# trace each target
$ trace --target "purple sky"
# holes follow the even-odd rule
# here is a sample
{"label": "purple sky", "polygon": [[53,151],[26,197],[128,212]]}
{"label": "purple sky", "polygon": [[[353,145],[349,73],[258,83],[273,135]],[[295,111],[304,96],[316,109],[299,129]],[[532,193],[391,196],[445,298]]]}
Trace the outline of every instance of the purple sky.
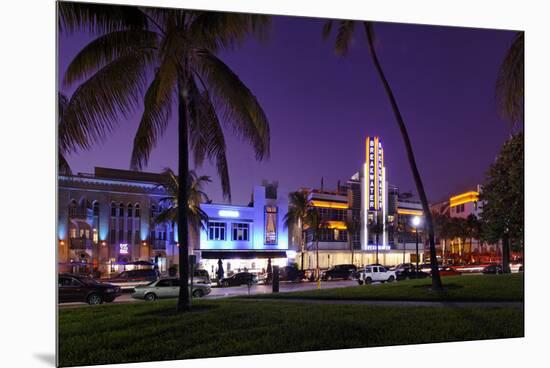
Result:
{"label": "purple sky", "polygon": [[[268,117],[271,129],[271,157],[269,161],[256,162],[251,149],[233,137],[229,130],[226,136],[233,200],[235,204],[247,204],[253,187],[263,179],[278,180],[280,185],[290,190],[302,187],[318,187],[323,176],[326,188],[335,188],[338,180],[344,181],[357,171],[365,160],[365,136],[379,134],[384,145],[386,166],[389,182],[399,186],[402,191],[414,190],[414,185],[399,132],[386,97],[369,57],[364,33],[356,32],[352,47],[346,57],[337,57],[333,51],[333,40],[324,42],[320,33],[325,20],[290,17],[273,17],[269,40],[260,44],[252,39],[235,51],[224,53],[220,56],[241,78],[258,98]],[[498,116],[494,88],[497,71],[515,32],[504,31],[382,23],[376,23],[375,28],[379,58],[395,94],[411,138],[429,200],[436,201],[482,181],[484,173],[508,135],[508,125]],[[69,156],[68,160],[74,172],[92,172],[94,165],[128,169],[133,139],[141,111],[122,122],[107,141],[91,150]],[[177,168],[176,124],[173,116],[167,132],[154,150],[146,171],[157,172],[166,167]],[[90,38],[85,35],[61,35],[59,65],[61,77],[69,62]],[[210,175],[214,181],[206,189],[215,203],[222,201],[219,179],[208,163],[197,172]],[[74,88],[61,90],[70,96]]]}

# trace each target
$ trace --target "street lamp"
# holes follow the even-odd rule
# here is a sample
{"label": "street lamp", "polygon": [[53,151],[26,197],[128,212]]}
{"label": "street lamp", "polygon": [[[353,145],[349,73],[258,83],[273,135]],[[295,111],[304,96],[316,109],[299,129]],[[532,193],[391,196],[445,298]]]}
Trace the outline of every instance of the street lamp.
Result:
{"label": "street lamp", "polygon": [[421,220],[419,216],[414,216],[412,219],[412,225],[414,226],[416,234],[416,270],[415,275],[417,280],[418,278],[419,258],[419,251],[418,247],[419,241],[418,228],[419,224],[420,226]]}

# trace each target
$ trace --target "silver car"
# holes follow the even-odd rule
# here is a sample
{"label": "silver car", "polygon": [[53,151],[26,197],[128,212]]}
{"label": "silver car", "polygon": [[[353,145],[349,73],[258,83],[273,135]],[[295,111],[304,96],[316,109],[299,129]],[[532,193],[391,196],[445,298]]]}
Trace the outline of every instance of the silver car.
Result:
{"label": "silver car", "polygon": [[[148,284],[135,287],[131,296],[136,299],[143,299],[147,301],[152,301],[163,298],[177,298],[179,294],[180,286],[179,278],[162,278],[154,281]],[[209,284],[193,284],[192,297],[202,297],[209,294],[211,292],[211,288]]]}

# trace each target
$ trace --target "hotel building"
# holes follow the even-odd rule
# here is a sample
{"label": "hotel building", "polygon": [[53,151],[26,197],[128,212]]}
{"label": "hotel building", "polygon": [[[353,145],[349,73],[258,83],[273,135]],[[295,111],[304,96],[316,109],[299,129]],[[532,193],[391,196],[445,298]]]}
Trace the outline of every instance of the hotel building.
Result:
{"label": "hotel building", "polygon": [[[158,266],[160,272],[165,273],[171,265],[178,264],[179,245],[177,237],[177,225],[170,223],[157,224],[154,219],[169,203],[162,200],[170,195],[162,188],[163,176],[159,174],[96,167],[93,174],[82,174],[58,177],[58,266],[60,272],[90,273],[94,270],[105,277],[135,267],[136,262],[148,262]],[[222,260],[225,274],[240,270],[261,271],[267,269],[268,264],[283,266],[294,259],[296,253],[288,249],[288,232],[282,223],[288,209],[288,192],[278,187],[277,183],[264,183],[254,188],[253,201],[249,206],[238,206],[226,204],[202,204],[201,208],[210,217],[205,230],[193,237],[190,231],[189,254],[196,254],[199,265],[214,275],[217,268],[218,260]]]}
{"label": "hotel building", "polygon": [[161,198],[168,196],[162,187],[162,175],[156,174],[96,167],[94,173],[58,177],[58,259],[60,272],[89,272],[96,270],[103,275],[119,272],[128,267],[132,267],[131,263],[138,261],[152,262],[158,265],[160,271],[164,273],[172,260],[177,259],[177,243],[175,239],[174,227],[169,223],[156,225],[152,219],[164,208]]}
{"label": "hotel building", "polygon": [[[377,254],[379,263],[390,265],[414,261],[416,252],[416,230],[422,233],[422,229],[413,229],[411,225],[412,216],[423,216],[421,204],[410,196],[400,195],[397,187],[388,184],[384,162],[384,150],[380,137],[366,137],[366,157],[362,169],[353,175],[344,185],[338,185],[337,191],[330,191],[314,189],[309,190],[308,201],[312,207],[318,208],[325,225],[323,229],[318,243],[320,268],[327,268],[336,264],[349,263],[360,265],[375,263]],[[305,228],[305,252],[297,257],[304,257],[305,268],[316,268],[316,245],[311,229]],[[350,235],[345,222],[354,221],[358,230]],[[423,257],[423,240],[419,244],[419,256],[421,262]],[[351,246],[353,250],[353,262],[348,236],[351,236]],[[398,226],[401,222],[405,226],[403,230]],[[423,238],[419,233],[419,239]]]}
{"label": "hotel building", "polygon": [[245,271],[264,273],[270,263],[282,267],[295,260],[295,251],[289,250],[288,237],[288,229],[285,228],[283,220],[288,210],[288,192],[278,187],[277,182],[269,183],[264,181],[262,184],[254,187],[252,202],[247,206],[242,206],[226,204],[202,204],[201,208],[205,211],[209,218],[206,231],[200,231],[200,245],[194,251],[199,261],[200,265],[212,275],[216,274],[220,259],[226,273]]}

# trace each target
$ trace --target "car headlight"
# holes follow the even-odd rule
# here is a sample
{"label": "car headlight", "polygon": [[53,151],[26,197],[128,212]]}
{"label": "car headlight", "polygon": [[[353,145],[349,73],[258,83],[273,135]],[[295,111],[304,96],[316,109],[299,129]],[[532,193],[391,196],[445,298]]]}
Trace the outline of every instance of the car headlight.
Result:
{"label": "car headlight", "polygon": [[108,293],[112,293],[116,291],[114,288],[107,288],[106,291]]}

